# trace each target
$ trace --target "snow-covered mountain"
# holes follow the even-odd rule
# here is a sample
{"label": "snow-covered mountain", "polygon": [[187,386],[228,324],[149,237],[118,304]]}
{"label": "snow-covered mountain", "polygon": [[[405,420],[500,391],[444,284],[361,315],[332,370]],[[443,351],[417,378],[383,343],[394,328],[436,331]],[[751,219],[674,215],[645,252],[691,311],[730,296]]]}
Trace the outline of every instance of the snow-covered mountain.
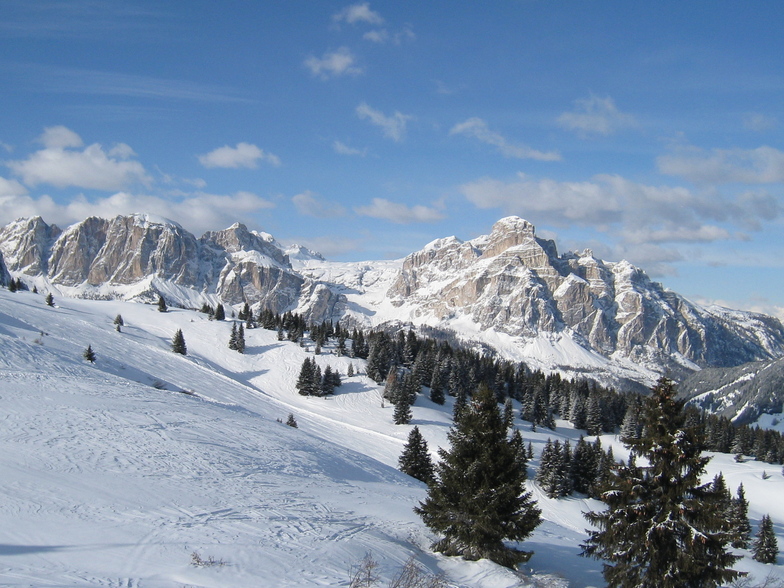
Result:
{"label": "snow-covered mountain", "polygon": [[[550,500],[531,480],[527,483],[543,512],[544,523],[520,547],[536,552],[519,574],[485,560],[470,562],[433,553],[429,547],[434,538],[412,510],[426,495],[426,486],[396,471],[397,459],[412,427],[418,425],[435,458],[438,447],[446,447],[454,398],[441,407],[418,395],[410,425],[393,425],[393,406],[381,402],[381,388],[365,376],[365,361],[337,355],[331,342],[316,356],[313,342],[278,341],[275,331],[247,329],[245,355],[227,348],[232,321],[212,321],[199,311],[174,309],[162,314],[152,304],[56,297],[50,308],[41,293],[0,291],[0,530],[0,586],[112,586],[162,588],[193,586],[208,588],[347,586],[349,570],[370,551],[384,587],[411,556],[431,574],[442,573],[449,588],[580,588],[602,586],[601,562],[578,557],[587,524],[581,513],[602,506],[582,496]],[[730,455],[715,455],[709,465],[706,482],[721,470],[732,492],[743,482],[755,530],[763,514],[771,514],[782,543],[784,478],[769,464],[752,461],[737,464]],[[344,382],[332,398],[300,397],[294,385],[305,357],[341,372]],[[576,441],[581,433],[560,419],[554,432],[514,419],[534,449],[530,478],[548,438]],[[758,579],[784,576],[784,566],[757,564],[746,549],[737,551],[744,556],[737,567]],[[189,353],[182,357],[170,351],[171,336],[182,329]],[[622,459],[625,450],[614,435],[604,435],[601,444]],[[93,365],[81,356],[88,343],[98,357]],[[297,418],[297,430],[280,423],[291,413]],[[119,333],[112,322],[121,313],[124,325]],[[194,552],[202,562],[215,565],[192,566]],[[347,378],[349,363],[357,374]]]}
{"label": "snow-covered mountain", "polygon": [[499,220],[488,235],[464,242],[454,237],[437,240],[402,260],[343,263],[328,262],[318,254],[295,245],[286,251],[271,235],[249,231],[240,224],[196,238],[174,222],[143,214],[111,219],[89,218],[62,231],[39,218],[19,219],[0,230],[0,251],[10,272],[43,289],[74,297],[152,301],[161,293],[170,305],[197,308],[204,303],[251,304],[255,310],[265,307],[279,313],[293,309],[312,321],[333,320],[364,327],[414,325],[490,348],[508,358],[569,375],[587,372],[606,380],[634,380],[650,385],[661,372],[678,378],[702,367],[728,366],[780,357],[784,354],[784,327],[778,319],[764,315],[696,305],[648,278],[643,271],[624,261],[615,263],[599,260],[589,252],[558,254],[555,242],[537,237],[533,225],[515,216]]}
{"label": "snow-covered mountain", "polygon": [[775,360],[754,362],[731,368],[707,368],[689,376],[681,384],[679,394],[704,410],[730,418],[738,424],[744,424],[756,421],[763,415],[780,415],[784,410],[784,357]]}

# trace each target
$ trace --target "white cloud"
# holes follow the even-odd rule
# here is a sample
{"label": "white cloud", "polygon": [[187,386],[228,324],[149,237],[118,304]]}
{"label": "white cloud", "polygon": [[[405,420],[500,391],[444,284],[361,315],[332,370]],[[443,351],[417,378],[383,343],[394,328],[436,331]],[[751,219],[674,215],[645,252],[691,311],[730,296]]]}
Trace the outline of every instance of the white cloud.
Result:
{"label": "white cloud", "polygon": [[576,110],[572,112],[566,112],[560,115],[557,120],[561,127],[578,132],[581,136],[600,135],[607,136],[619,130],[638,126],[636,120],[630,115],[620,112],[616,106],[614,100],[608,96],[603,98],[592,94],[587,98],[579,99],[575,101]]}
{"label": "white cloud", "polygon": [[227,145],[216,149],[204,155],[197,156],[199,161],[205,168],[238,168],[242,167],[255,169],[259,160],[265,161],[270,164],[277,167],[281,165],[280,159],[275,155],[271,153],[265,152],[255,145],[243,142],[239,142],[234,148]]}
{"label": "white cloud", "polygon": [[345,208],[338,203],[330,202],[319,197],[311,191],[306,191],[292,197],[292,201],[300,214],[320,218],[332,218],[344,216],[346,212]]}
{"label": "white cloud", "polygon": [[81,147],[84,143],[78,134],[62,125],[51,127],[46,127],[43,134],[39,137],[38,142],[42,143],[46,148],[51,149],[74,147]]}
{"label": "white cloud", "polygon": [[154,214],[175,220],[192,232],[199,235],[208,230],[222,229],[239,220],[252,224],[252,214],[275,207],[273,203],[252,193],[241,191],[230,195],[219,195],[197,192],[176,200],[167,199],[156,196],[118,192],[108,197],[88,200],[84,196],[80,196],[65,204],[57,204],[47,195],[34,199],[26,195],[0,197],[0,224],[5,224],[21,216],[41,215],[47,222],[65,226],[80,221],[89,216],[108,218],[140,212]]}
{"label": "white cloud", "polygon": [[391,116],[386,116],[380,111],[373,109],[367,104],[363,102],[356,109],[356,113],[359,118],[363,120],[369,120],[370,123],[381,128],[384,136],[391,139],[396,142],[402,141],[405,135],[407,122],[414,119],[412,116],[403,114],[397,111]]}
{"label": "white cloud", "polygon": [[386,43],[389,39],[389,32],[385,29],[378,29],[367,32],[363,35],[363,39],[380,44]]}
{"label": "white cloud", "polygon": [[331,77],[337,77],[343,75],[358,75],[363,73],[363,69],[357,66],[355,57],[347,47],[342,47],[335,51],[326,53],[320,58],[313,56],[308,57],[303,64],[310,70],[312,74],[325,80]]}
{"label": "white cloud", "polygon": [[460,190],[467,199],[480,208],[500,208],[507,214],[530,215],[543,222],[558,226],[575,225],[587,227],[618,237],[628,246],[654,245],[658,243],[694,243],[746,238],[742,230],[759,230],[763,222],[777,219],[784,211],[784,207],[774,198],[768,194],[746,193],[733,197],[712,193],[696,193],[683,187],[653,186],[637,183],[615,175],[598,175],[587,182],[563,182],[550,179],[533,179],[519,173],[517,179],[510,181],[485,178],[460,186]]}
{"label": "white cloud", "polygon": [[743,115],[743,124],[745,129],[760,132],[762,132],[770,130],[774,128],[778,125],[778,121],[776,117],[753,112],[750,112]]}
{"label": "white cloud", "polygon": [[12,196],[13,197],[25,195],[27,194],[27,189],[17,181],[4,178],[0,176],[0,198]]}
{"label": "white cloud", "polygon": [[490,130],[484,120],[474,117],[455,125],[450,131],[450,135],[463,135],[472,137],[482,142],[496,147],[504,156],[513,158],[526,159],[531,159],[543,161],[560,161],[562,156],[557,152],[543,152],[535,150],[527,146],[514,144],[508,141],[501,135]]}
{"label": "white cloud", "polygon": [[333,150],[337,153],[344,155],[353,155],[365,157],[367,153],[367,149],[359,149],[353,148],[341,142],[342,141],[335,140],[333,143]]}
{"label": "white cloud", "polygon": [[134,153],[127,145],[119,144],[107,153],[100,144],[95,143],[80,151],[75,149],[82,146],[81,138],[77,134],[62,126],[47,128],[39,139],[44,145],[44,149],[37,151],[24,160],[11,161],[6,164],[14,174],[20,176],[25,184],[32,187],[42,184],[49,184],[59,188],[72,187],[109,191],[122,189],[135,183],[149,184],[151,180],[141,163],[127,159]]}
{"label": "white cloud", "polygon": [[383,24],[384,20],[379,13],[371,10],[368,1],[351,5],[346,7],[339,12],[333,15],[333,21],[338,23],[344,21],[350,24],[355,24],[361,22],[373,25],[378,25]]}
{"label": "white cloud", "polygon": [[708,152],[695,147],[678,147],[676,153],[664,155],[657,158],[658,169],[664,174],[682,177],[696,183],[716,184],[729,183],[745,183],[749,184],[778,183],[784,181],[784,152],[771,147],[765,146],[747,150],[741,149],[714,149]]}
{"label": "white cloud", "polygon": [[433,222],[441,220],[446,217],[442,211],[436,208],[419,205],[409,207],[401,203],[397,203],[381,198],[373,198],[372,204],[368,206],[358,207],[354,209],[357,214],[385,220],[400,224],[408,224],[416,222]]}

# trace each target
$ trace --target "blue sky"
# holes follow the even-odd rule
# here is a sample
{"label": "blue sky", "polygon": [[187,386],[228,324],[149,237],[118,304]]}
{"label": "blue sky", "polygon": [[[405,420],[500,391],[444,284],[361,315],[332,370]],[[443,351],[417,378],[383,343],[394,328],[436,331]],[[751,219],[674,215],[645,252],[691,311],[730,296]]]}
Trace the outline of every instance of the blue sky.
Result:
{"label": "blue sky", "polygon": [[561,251],[589,248],[606,260],[628,259],[671,288],[691,298],[784,315],[784,145],[784,37],[780,34],[784,5],[780,2],[555,2],[512,0],[473,2],[188,1],[0,0],[0,223],[38,213],[51,223],[66,225],[89,216],[149,212],[174,219],[198,235],[240,221],[284,241],[304,244],[337,261],[402,257],[436,238],[455,235],[466,240],[488,232],[497,219],[514,213],[534,223],[540,236],[555,238]]}

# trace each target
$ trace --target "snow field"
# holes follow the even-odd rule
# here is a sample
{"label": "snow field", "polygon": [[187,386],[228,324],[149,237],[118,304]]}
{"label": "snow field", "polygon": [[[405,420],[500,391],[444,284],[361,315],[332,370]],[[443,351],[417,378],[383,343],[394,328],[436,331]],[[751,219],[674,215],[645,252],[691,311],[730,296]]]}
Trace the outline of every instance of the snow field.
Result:
{"label": "snow field", "polygon": [[[294,387],[303,359],[313,356],[311,347],[276,341],[276,333],[259,329],[246,330],[246,354],[227,349],[231,321],[218,323],[197,312],[174,309],[160,314],[154,305],[55,298],[56,308],[47,308],[41,295],[0,291],[0,586],[137,586],[142,587],[347,586],[348,570],[370,551],[386,580],[412,555],[432,573],[444,573],[451,586],[498,588],[517,586],[602,586],[601,563],[577,556],[586,525],[581,513],[602,505],[580,497],[549,500],[529,481],[546,520],[522,547],[536,551],[523,574],[515,574],[487,561],[468,562],[428,552],[432,536],[411,509],[425,497],[425,486],[395,470],[398,457],[413,425],[418,425],[434,454],[446,441],[451,419],[451,398],[443,408],[420,396],[411,426],[392,425],[392,407],[381,403],[381,389],[363,375],[364,361],[332,355],[329,345],[315,361],[339,370],[345,383],[328,399],[298,396]],[[721,469],[733,494],[741,480],[751,503],[750,514],[755,531],[762,514],[770,513],[784,546],[784,481],[779,467],[755,462],[736,464],[731,456],[718,455],[709,464],[710,478]],[[526,442],[531,441],[537,455],[548,438],[576,441],[580,433],[561,420],[557,432],[531,428],[518,420]],[[782,566],[763,566],[746,557],[738,567],[762,579],[771,568],[784,577]],[[172,335],[182,328],[189,354],[180,357],[169,350]],[[225,565],[191,566],[193,552]],[[623,446],[612,436],[603,436],[602,444],[623,456]],[[89,343],[98,357],[94,366],[81,357]],[[118,313],[126,323],[119,334],[111,323]],[[281,424],[293,412],[298,430]],[[345,377],[350,362],[360,375]]]}

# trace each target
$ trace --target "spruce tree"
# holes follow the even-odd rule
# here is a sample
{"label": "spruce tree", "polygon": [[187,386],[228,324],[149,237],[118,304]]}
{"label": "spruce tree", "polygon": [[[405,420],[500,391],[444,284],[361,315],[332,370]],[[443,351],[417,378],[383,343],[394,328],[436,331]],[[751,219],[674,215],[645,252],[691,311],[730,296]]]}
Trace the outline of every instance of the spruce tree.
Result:
{"label": "spruce tree", "polygon": [[[675,387],[671,381],[661,378],[645,402],[640,417],[643,432],[640,438],[626,441],[631,451],[630,465],[616,465],[611,474],[609,484],[600,496],[608,508],[601,512],[589,512],[584,515],[594,526],[583,546],[583,555],[605,560],[603,575],[609,587],[648,588],[714,587],[735,580],[741,573],[729,568],[740,558],[726,550],[731,536],[723,527],[720,497],[712,490],[712,483],[700,485],[700,479],[710,458],[701,456],[702,441],[694,427],[687,427],[682,402],[677,400]],[[635,466],[636,457],[646,458],[647,467]]]}
{"label": "spruce tree", "polygon": [[232,329],[229,340],[228,345],[229,349],[233,350],[237,350],[237,335],[238,337],[237,328],[237,323],[233,321],[232,325]]}
{"label": "spruce tree", "polygon": [[748,508],[749,504],[745,496],[744,484],[740,484],[737,490],[736,497],[732,498],[731,515],[732,527],[734,535],[731,545],[735,548],[739,548],[744,549],[748,548],[751,534],[751,528],[748,517]]}
{"label": "spruce tree", "polygon": [[300,395],[312,395],[313,383],[315,379],[315,360],[311,361],[311,358],[306,358],[303,362],[297,382],[295,386]]}
{"label": "spruce tree", "polygon": [[411,396],[403,389],[397,396],[395,400],[395,406],[393,414],[393,422],[397,425],[407,424],[412,420],[411,401]]}
{"label": "spruce tree", "polygon": [[427,443],[416,425],[409,434],[408,440],[398,461],[400,471],[419,480],[428,484],[434,479],[434,467],[429,452]]}
{"label": "spruce tree", "polygon": [[238,328],[236,337],[235,348],[239,353],[244,354],[246,342],[245,341],[244,327],[242,323],[240,323]]}
{"label": "spruce tree", "polygon": [[162,295],[159,295],[157,306],[158,311],[161,312],[167,312],[168,308],[166,303]]}
{"label": "spruce tree", "polygon": [[525,473],[521,467],[516,443],[509,439],[507,434],[510,424],[503,417],[498,407],[494,393],[485,386],[481,386],[470,403],[461,412],[460,417],[448,434],[451,448],[438,450],[441,460],[436,467],[436,478],[429,486],[427,498],[415,510],[431,530],[444,536],[432,546],[436,551],[473,560],[484,557],[511,568],[529,559],[532,554],[505,546],[504,540],[521,541],[528,537],[541,521],[541,514],[530,494],[524,491]]}
{"label": "spruce tree", "polygon": [[762,517],[757,535],[752,545],[753,559],[762,563],[776,563],[778,551],[777,541],[770,516],[766,514]]}
{"label": "spruce tree", "polygon": [[46,297],[45,298],[45,302],[48,306],[53,307],[54,307],[54,301],[52,293],[48,293]]}
{"label": "spruce tree", "polygon": [[214,319],[220,321],[225,320],[225,310],[223,304],[218,304],[215,310],[214,317]]}
{"label": "spruce tree", "polygon": [[83,353],[83,356],[85,360],[90,362],[91,363],[95,363],[96,359],[96,356],[89,343],[88,346]]}
{"label": "spruce tree", "polygon": [[171,345],[172,351],[179,354],[186,355],[187,353],[187,349],[183,334],[181,329],[178,329],[173,337]]}

